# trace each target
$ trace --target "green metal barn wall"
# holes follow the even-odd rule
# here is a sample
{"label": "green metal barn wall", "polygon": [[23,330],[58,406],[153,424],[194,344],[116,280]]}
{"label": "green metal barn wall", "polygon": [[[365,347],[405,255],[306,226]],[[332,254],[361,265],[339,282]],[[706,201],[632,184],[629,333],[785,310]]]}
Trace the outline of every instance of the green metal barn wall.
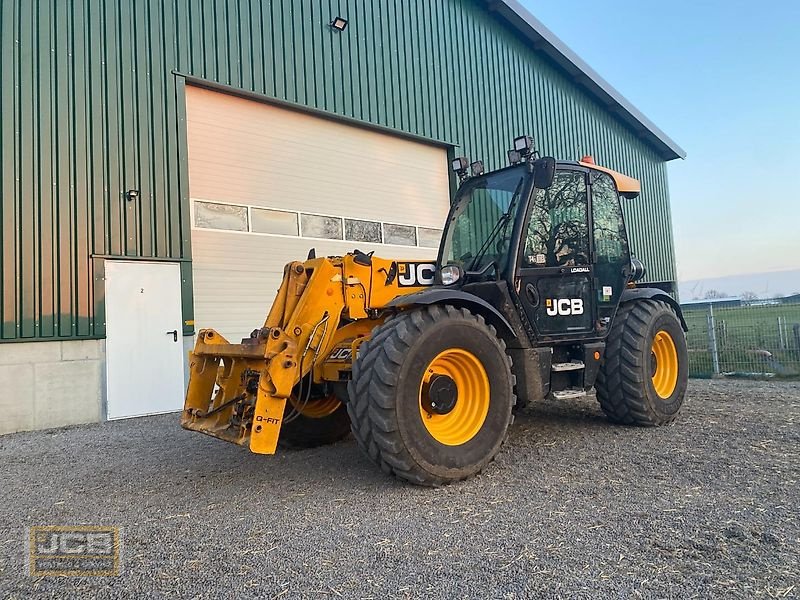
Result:
{"label": "green metal barn wall", "polygon": [[[650,280],[673,281],[675,276],[665,163],[654,150],[490,13],[478,0],[136,0],[3,0],[0,15],[0,110],[2,221],[2,340],[103,336],[102,256],[153,257],[187,261],[191,258],[183,92],[184,74],[423,136],[460,144],[459,152],[484,159],[488,167],[500,167],[512,137],[525,131],[534,135],[544,153],[571,160],[590,152],[602,163],[642,179],[643,197],[625,205],[634,248],[650,269]],[[351,21],[345,33],[334,32],[327,25],[336,14]],[[138,200],[127,201],[125,191],[140,189]],[[190,294],[185,294],[185,315],[191,315]],[[190,290],[188,267],[184,290]]]}

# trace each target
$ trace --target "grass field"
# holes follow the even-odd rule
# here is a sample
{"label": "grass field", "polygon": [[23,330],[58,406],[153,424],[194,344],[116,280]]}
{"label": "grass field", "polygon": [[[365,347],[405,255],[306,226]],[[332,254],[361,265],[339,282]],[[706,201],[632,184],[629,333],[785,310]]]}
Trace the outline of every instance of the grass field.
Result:
{"label": "grass field", "polygon": [[[719,358],[719,371],[734,376],[800,378],[800,303],[769,306],[714,307],[715,332]],[[709,318],[708,308],[684,308],[684,314],[689,330],[687,336],[689,349],[691,377],[708,377],[714,374],[713,357],[710,351]]]}

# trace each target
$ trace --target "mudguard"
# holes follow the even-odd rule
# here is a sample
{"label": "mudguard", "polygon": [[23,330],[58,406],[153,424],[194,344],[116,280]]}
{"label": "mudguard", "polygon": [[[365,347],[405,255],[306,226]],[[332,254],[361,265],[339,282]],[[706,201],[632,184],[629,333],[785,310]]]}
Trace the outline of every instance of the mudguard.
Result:
{"label": "mudguard", "polygon": [[675,311],[680,321],[682,327],[685,332],[689,331],[680,306],[676,300],[668,294],[662,290],[657,288],[626,288],[621,295],[620,304],[637,300],[652,299],[663,301],[670,305]]}
{"label": "mudguard", "polygon": [[443,287],[436,287],[406,295],[398,296],[388,303],[388,306],[400,308],[418,305],[449,304],[470,309],[477,314],[483,315],[495,328],[505,330],[497,332],[503,336],[515,337],[514,330],[506,318],[493,306],[481,298],[475,295],[462,290]]}

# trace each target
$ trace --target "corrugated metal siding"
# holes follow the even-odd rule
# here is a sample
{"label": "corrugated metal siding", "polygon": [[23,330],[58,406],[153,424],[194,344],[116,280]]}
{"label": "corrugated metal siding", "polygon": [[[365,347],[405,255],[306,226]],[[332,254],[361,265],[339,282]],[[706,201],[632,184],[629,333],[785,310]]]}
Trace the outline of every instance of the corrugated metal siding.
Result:
{"label": "corrugated metal siding", "polygon": [[[489,168],[500,166],[513,136],[532,132],[544,153],[571,160],[591,152],[599,162],[642,179],[643,197],[625,204],[634,249],[649,267],[649,280],[672,281],[675,277],[665,164],[650,147],[489,13],[478,0],[145,0],[133,3],[125,0],[6,0],[0,12],[0,119],[2,202],[2,340],[102,335],[101,309],[96,318],[90,254],[186,259],[190,257],[182,80],[171,73],[175,71],[436,139],[456,141],[473,158],[483,158]],[[351,21],[345,33],[334,33],[327,25],[338,14]],[[128,188],[142,191],[136,203],[123,199]]]}
{"label": "corrugated metal siding", "polygon": [[[0,79],[3,83],[0,99],[2,154],[0,177],[2,184],[2,339],[90,337],[103,334],[103,321],[95,321],[95,293],[90,255],[175,258],[189,258],[188,216],[183,213],[181,171],[178,167],[179,133],[175,78],[169,74],[175,63],[172,36],[165,33],[175,29],[171,13],[161,14],[155,2],[3,1],[0,16]],[[140,190],[138,201],[125,200],[126,190]]]}

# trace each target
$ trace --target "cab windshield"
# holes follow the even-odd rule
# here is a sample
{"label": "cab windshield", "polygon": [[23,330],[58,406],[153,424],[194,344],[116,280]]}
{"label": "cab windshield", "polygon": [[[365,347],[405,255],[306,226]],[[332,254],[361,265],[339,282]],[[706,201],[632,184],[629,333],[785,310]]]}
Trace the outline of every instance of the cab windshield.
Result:
{"label": "cab windshield", "polygon": [[492,273],[490,265],[494,265],[495,273],[502,272],[508,259],[511,236],[517,213],[524,204],[521,200],[528,175],[525,168],[521,166],[489,174],[466,182],[459,190],[444,236],[441,259],[442,265],[453,264],[460,266],[464,271]]}

